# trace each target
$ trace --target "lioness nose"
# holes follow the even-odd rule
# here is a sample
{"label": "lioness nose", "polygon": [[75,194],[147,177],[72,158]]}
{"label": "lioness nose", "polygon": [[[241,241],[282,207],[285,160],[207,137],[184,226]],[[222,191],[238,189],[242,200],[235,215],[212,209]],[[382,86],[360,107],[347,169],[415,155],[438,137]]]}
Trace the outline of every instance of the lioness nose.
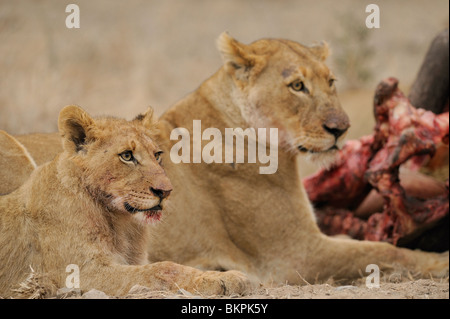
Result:
{"label": "lioness nose", "polygon": [[150,189],[154,195],[158,196],[161,199],[163,199],[169,196],[171,192],[171,189],[169,190],[156,189],[151,187]]}
{"label": "lioness nose", "polygon": [[328,126],[324,124],[323,127],[325,130],[326,131],[331,134],[337,139],[341,136],[347,131],[348,127],[349,126],[342,128],[332,127],[328,127]]}
{"label": "lioness nose", "polygon": [[348,117],[345,112],[341,112],[337,110],[333,110],[325,114],[325,119],[322,126],[324,130],[334,136],[336,140],[340,137],[347,131],[350,126],[350,122]]}

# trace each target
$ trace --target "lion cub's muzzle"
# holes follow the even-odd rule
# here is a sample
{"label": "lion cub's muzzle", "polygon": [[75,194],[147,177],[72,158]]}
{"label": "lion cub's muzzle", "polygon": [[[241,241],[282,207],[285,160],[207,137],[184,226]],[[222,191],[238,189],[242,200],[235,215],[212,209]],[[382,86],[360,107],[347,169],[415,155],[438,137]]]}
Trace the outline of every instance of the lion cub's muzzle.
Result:
{"label": "lion cub's muzzle", "polygon": [[137,204],[139,205],[137,207],[127,201],[123,203],[123,206],[127,212],[131,213],[135,217],[143,223],[148,224],[158,222],[161,218],[162,213],[163,209],[163,203],[169,196],[172,190],[172,186],[169,187],[159,188],[150,187],[149,189],[151,194],[153,198],[152,202],[151,207],[145,207],[142,202]]}
{"label": "lion cub's muzzle", "polygon": [[167,198],[170,194],[172,190],[172,187],[168,188],[162,189],[150,187],[150,191],[152,195],[153,195],[159,199],[158,204],[155,205],[149,208],[141,208],[133,207],[130,203],[126,202],[124,204],[124,208],[129,212],[133,214],[133,213],[140,212],[151,212],[158,211],[162,210],[162,201]]}
{"label": "lion cub's muzzle", "polygon": [[150,190],[154,195],[160,198],[160,200],[167,198],[170,194],[172,190],[173,189],[165,189],[167,190],[152,188],[151,186]]}

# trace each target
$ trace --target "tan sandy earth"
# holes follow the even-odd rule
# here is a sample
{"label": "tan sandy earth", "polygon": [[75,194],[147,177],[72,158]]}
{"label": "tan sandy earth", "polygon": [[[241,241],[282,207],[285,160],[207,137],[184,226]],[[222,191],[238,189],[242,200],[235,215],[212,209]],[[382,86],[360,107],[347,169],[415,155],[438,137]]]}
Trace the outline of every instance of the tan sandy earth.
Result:
{"label": "tan sandy earth", "polygon": [[[449,299],[449,288],[448,279],[443,280],[420,279],[411,281],[397,282],[382,282],[378,288],[369,288],[363,283],[355,283],[347,285],[325,284],[311,284],[299,286],[295,285],[285,285],[277,287],[270,287],[262,285],[243,296],[206,296],[198,294],[193,294],[183,290],[173,293],[156,291],[152,291],[145,287],[137,285],[133,287],[127,295],[119,298],[124,299],[231,299],[235,300],[240,299]],[[120,297],[114,296],[108,296],[101,291],[91,290],[92,291],[80,293],[68,292],[60,294],[57,298],[68,299],[114,299]]]}

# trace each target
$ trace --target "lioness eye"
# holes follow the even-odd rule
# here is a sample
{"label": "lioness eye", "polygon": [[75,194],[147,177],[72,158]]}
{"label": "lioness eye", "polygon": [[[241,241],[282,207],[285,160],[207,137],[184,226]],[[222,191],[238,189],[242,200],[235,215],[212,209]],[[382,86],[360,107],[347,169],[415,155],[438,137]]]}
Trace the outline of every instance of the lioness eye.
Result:
{"label": "lioness eye", "polygon": [[306,93],[309,93],[308,89],[307,89],[302,81],[298,80],[296,80],[289,85],[294,91],[298,91],[298,92],[302,91]]}
{"label": "lioness eye", "polygon": [[162,159],[161,156],[163,153],[164,152],[160,151],[158,152],[157,152],[154,154],[155,158],[156,159],[158,163],[160,163]]}
{"label": "lioness eye", "polygon": [[119,154],[119,155],[122,160],[127,161],[125,162],[133,161],[134,157],[133,156],[132,151],[125,151]]}

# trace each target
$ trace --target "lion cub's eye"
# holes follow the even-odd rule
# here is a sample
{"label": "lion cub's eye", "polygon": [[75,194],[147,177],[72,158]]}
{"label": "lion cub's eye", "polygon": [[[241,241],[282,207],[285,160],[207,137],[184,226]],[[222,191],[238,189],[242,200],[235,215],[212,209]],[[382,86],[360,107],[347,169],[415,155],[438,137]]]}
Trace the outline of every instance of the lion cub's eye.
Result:
{"label": "lion cub's eye", "polygon": [[161,164],[162,159],[161,155],[164,153],[161,151],[159,151],[154,154],[155,158],[159,164],[160,162]]}
{"label": "lion cub's eye", "polygon": [[122,160],[126,162],[130,162],[134,160],[134,157],[132,151],[125,151],[119,154],[119,155]]}
{"label": "lion cub's eye", "polygon": [[300,92],[309,93],[309,91],[305,86],[303,82],[299,80],[297,80],[293,82],[288,85],[295,91]]}
{"label": "lion cub's eye", "polygon": [[330,79],[328,82],[330,87],[332,87],[334,83],[336,80],[337,79]]}

